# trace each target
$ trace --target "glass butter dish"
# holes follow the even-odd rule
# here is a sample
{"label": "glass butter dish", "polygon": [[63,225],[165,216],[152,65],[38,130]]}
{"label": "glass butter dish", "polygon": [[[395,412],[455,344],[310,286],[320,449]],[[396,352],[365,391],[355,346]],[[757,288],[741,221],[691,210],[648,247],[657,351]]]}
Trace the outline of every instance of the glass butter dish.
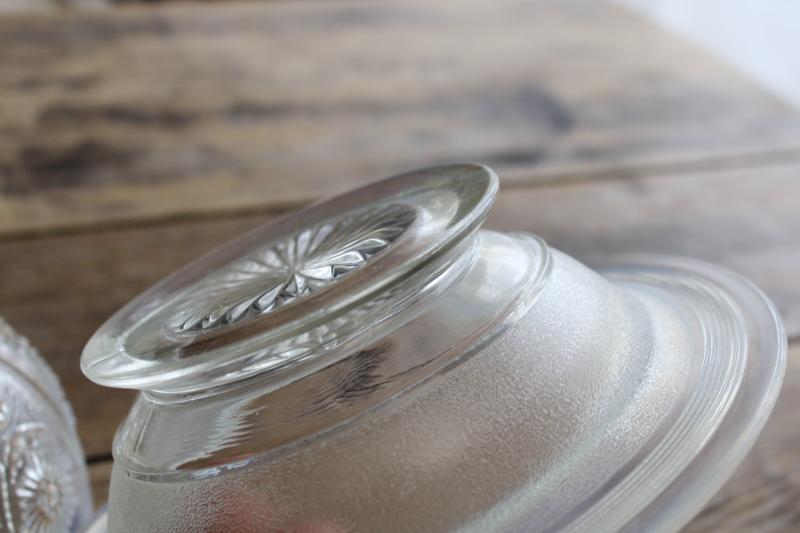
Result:
{"label": "glass butter dish", "polygon": [[10,325],[0,318],[0,531],[11,533],[58,533],[83,531],[91,518],[92,504],[84,458],[76,431],[74,416],[56,376],[28,341],[13,330]]}
{"label": "glass butter dish", "polygon": [[90,340],[80,361],[85,374],[97,383],[141,391],[116,436],[107,520],[109,531],[285,531],[289,532],[556,531],[676,530],[698,512],[740,462],[765,422],[779,390],[786,358],[786,340],[778,314],[764,295],[748,281],[722,268],[694,260],[654,256],[615,257],[584,265],[529,234],[495,232],[479,228],[497,195],[498,177],[485,165],[461,164],[422,170],[386,179],[314,205],[236,239],[163,280],[116,313]]}

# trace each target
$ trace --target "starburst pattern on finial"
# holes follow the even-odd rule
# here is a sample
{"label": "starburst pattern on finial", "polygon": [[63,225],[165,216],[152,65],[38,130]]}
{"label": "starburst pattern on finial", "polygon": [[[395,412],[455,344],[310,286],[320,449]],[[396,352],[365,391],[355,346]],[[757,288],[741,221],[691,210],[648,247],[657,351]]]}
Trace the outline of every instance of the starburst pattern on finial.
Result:
{"label": "starburst pattern on finial", "polygon": [[348,214],[337,219],[307,228],[278,242],[273,242],[232,263],[190,287],[182,294],[181,310],[170,322],[171,330],[180,333],[202,333],[237,323],[248,318],[265,314],[335,282],[342,277],[366,264],[372,257],[384,250],[403,233],[413,220],[413,212],[405,206],[392,205],[372,208]]}

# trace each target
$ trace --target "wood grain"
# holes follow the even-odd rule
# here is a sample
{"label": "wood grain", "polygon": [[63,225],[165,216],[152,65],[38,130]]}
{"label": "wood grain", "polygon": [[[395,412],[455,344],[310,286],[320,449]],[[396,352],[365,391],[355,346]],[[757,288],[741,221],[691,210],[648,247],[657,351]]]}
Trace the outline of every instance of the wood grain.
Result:
{"label": "wood grain", "polygon": [[83,345],[105,318],[147,286],[217,244],[308,201],[393,172],[443,162],[479,159],[498,168],[504,188],[487,226],[538,233],[552,245],[583,259],[598,253],[650,252],[683,254],[721,263],[751,278],[777,302],[793,341],[785,385],[774,414],[751,454],[715,500],[685,529],[689,533],[724,531],[785,533],[800,530],[800,450],[795,413],[800,397],[800,136],[799,115],[686,43],[613,5],[579,0],[523,2],[519,0],[368,3],[356,0],[310,1],[160,7],[64,15],[4,15],[0,21],[0,313],[39,348],[61,378],[77,416],[97,504],[107,499],[111,437],[128,408],[133,394],[96,387],[80,374],[78,361]]}
{"label": "wood grain", "polygon": [[785,106],[692,47],[615,5],[577,0],[525,2],[517,0],[372,3],[342,0],[335,2],[274,2],[127,10],[66,16],[8,16],[0,18],[0,204],[0,234],[11,235],[88,225],[296,205],[365,180],[440,162],[479,160],[492,164],[517,183],[637,165],[660,165],[687,160],[796,151],[800,143],[800,119]]}
{"label": "wood grain", "polygon": [[89,466],[89,475],[93,499],[96,509],[107,503],[110,479],[113,462],[110,460],[95,463]]}

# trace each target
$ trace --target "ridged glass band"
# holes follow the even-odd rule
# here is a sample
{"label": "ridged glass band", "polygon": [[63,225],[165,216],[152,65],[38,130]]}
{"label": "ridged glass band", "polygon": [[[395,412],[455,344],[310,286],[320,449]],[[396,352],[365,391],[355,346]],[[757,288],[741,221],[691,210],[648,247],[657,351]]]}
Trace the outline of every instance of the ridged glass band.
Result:
{"label": "ridged glass band", "polygon": [[746,361],[747,337],[745,323],[737,304],[719,287],[703,277],[686,273],[677,278],[674,272],[664,273],[655,271],[613,272],[608,275],[613,282],[635,293],[650,290],[655,287],[666,292],[668,298],[676,298],[676,306],[682,306],[688,324],[696,331],[696,338],[703,339],[696,355],[696,375],[684,404],[680,406],[666,433],[658,437],[644,458],[607,493],[584,513],[579,520],[554,530],[575,531],[613,531],[627,523],[686,467],[716,429],[730,406],[742,381]]}
{"label": "ridged glass band", "polygon": [[[671,531],[681,527],[725,481],[754,441],[777,397],[785,364],[786,342],[781,322],[773,306],[758,289],[738,275],[700,262],[654,256],[629,256],[599,262],[600,271],[625,290],[633,292],[664,291],[664,298],[675,298],[702,341],[696,360],[696,376],[683,403],[676,411],[668,426],[647,445],[628,471],[624,472],[586,508],[575,513],[579,518],[566,520],[553,529],[575,532],[633,530],[645,524],[653,531]],[[671,506],[666,503],[675,494],[681,494]]]}

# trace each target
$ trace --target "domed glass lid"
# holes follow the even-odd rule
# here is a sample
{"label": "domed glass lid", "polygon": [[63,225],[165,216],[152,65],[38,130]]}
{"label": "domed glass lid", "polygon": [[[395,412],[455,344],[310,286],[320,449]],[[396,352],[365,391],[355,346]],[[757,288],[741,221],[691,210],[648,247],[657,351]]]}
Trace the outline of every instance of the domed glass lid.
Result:
{"label": "domed glass lid", "polygon": [[[103,325],[86,347],[81,364],[89,378],[108,385],[143,389],[114,443],[115,463],[136,481],[129,489],[159,492],[158,501],[182,497],[169,483],[198,483],[200,493],[193,501],[224,506],[224,499],[205,501],[204,481],[224,487],[219,494],[239,494],[237,475],[253,481],[258,501],[288,501],[284,523],[309,516],[361,530],[533,530],[606,531],[643,526],[674,530],[700,509],[742,458],[764,424],[781,386],[787,341],[775,308],[758,289],[735,273],[699,261],[655,256],[624,256],[581,263],[530,235],[477,231],[497,192],[497,177],[481,165],[452,165],[396,176],[302,210],[236,240],[187,266],[141,295]],[[191,522],[196,513],[185,501],[172,501],[173,519]],[[353,482],[345,498],[336,489],[344,478]]]}
{"label": "domed glass lid", "polygon": [[[437,168],[400,175],[296,212],[278,222],[261,227],[188,265],[138,297],[113,316],[89,341],[81,361],[83,372],[94,381],[111,386],[187,392],[238,380],[264,371],[294,366],[367,327],[365,312],[347,313],[398,280],[409,278],[459,243],[483,221],[497,191],[497,177],[487,166],[463,164]],[[378,312],[372,305],[369,320],[384,318],[389,309]]]}

